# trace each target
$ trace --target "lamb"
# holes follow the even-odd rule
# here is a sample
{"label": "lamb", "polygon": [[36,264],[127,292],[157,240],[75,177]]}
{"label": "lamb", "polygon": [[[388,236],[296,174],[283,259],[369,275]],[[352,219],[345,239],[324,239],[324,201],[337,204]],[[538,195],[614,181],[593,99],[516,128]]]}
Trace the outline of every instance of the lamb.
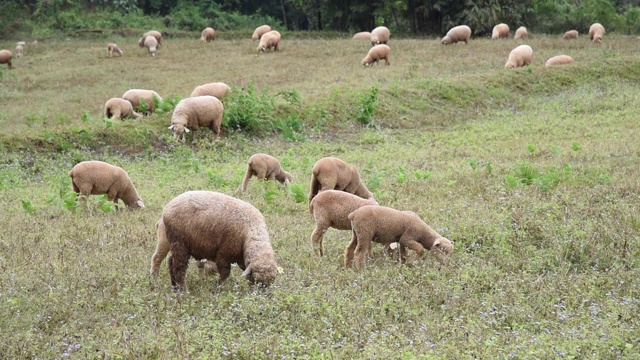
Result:
{"label": "lamb", "polygon": [[528,37],[528,32],[526,28],[527,27],[521,26],[516,31],[514,37],[514,39],[524,39]]}
{"label": "lamb", "polygon": [[359,40],[370,40],[371,36],[371,34],[372,33],[364,31],[366,32],[359,32],[355,34],[352,38],[352,39]]}
{"label": "lamb", "polygon": [[253,42],[254,41],[259,40],[262,36],[264,34],[271,31],[272,30],[270,26],[268,25],[264,25],[257,27],[254,31],[251,38]]}
{"label": "lamb", "polygon": [[372,66],[374,63],[378,64],[381,59],[385,59],[385,65],[387,66],[391,64],[389,59],[390,55],[390,47],[384,44],[379,44],[381,45],[376,45],[371,48],[368,53],[365,57],[361,62],[362,65],[366,67]]}
{"label": "lamb", "polygon": [[130,89],[123,94],[122,98],[130,102],[134,109],[138,109],[141,105],[142,101],[144,101],[146,107],[145,111],[150,113],[155,112],[156,104],[162,102],[162,99],[158,93],[152,90],[142,89]]}
{"label": "lamb", "polygon": [[509,36],[509,27],[507,24],[501,23],[496,25],[495,25],[492,31],[492,36],[490,37],[494,40],[502,38],[508,38]]}
{"label": "lamb", "polygon": [[229,93],[231,92],[231,88],[223,82],[212,82],[214,83],[209,83],[198,86],[191,93],[190,97],[208,95],[213,96],[221,100]]}
{"label": "lamb", "polygon": [[164,207],[161,219],[162,223],[158,228],[158,243],[156,251],[152,258],[152,275],[157,268],[166,254],[167,248],[160,242],[169,240],[171,255],[168,259],[168,264],[172,286],[175,290],[187,291],[185,278],[190,257],[200,260],[205,259],[214,262],[219,274],[218,285],[222,285],[230,275],[232,263],[236,263],[243,271],[242,276],[248,276],[248,280],[268,286],[275,280],[278,269],[265,221],[260,211],[248,203],[221,193],[206,191],[189,191],[175,197]]}
{"label": "lamb", "polygon": [[373,195],[365,186],[362,182],[359,174],[356,168],[340,159],[333,157],[324,157],[316,162],[312,169],[312,177],[309,196],[309,204],[319,192],[327,190],[341,190],[355,195],[365,199],[374,199]]}
{"label": "lamb", "polygon": [[21,41],[16,43],[16,58],[21,58],[24,54],[24,50],[25,42]]}
{"label": "lamb", "polygon": [[455,27],[454,27],[447,32],[446,36],[442,39],[441,43],[445,45],[454,44],[460,41],[464,41],[467,45],[470,39],[472,31],[470,27],[466,25],[460,25]]}
{"label": "lamb", "polygon": [[162,42],[162,34],[158,31],[152,30],[143,34],[141,38],[139,39],[138,44],[140,48],[145,47],[145,40],[148,36],[152,36],[157,40],[158,46],[158,47],[161,46]]}
{"label": "lamb", "polygon": [[73,190],[80,195],[84,195],[83,199],[86,207],[88,208],[86,197],[92,195],[107,194],[108,200],[117,204],[119,199],[122,199],[128,209],[145,208],[144,204],[126,171],[119,167],[100,161],[84,161],[75,165],[68,174],[71,178],[72,182]]}
{"label": "lamb", "polygon": [[2,49],[4,50],[0,50],[0,64],[7,64],[8,68],[11,69],[12,67],[12,62],[11,64],[12,56],[13,56],[11,51],[10,50]]}
{"label": "lamb", "polygon": [[563,40],[578,39],[579,34],[577,30],[570,30],[566,32],[565,32],[562,38]]}
{"label": "lamb", "polygon": [[387,44],[390,38],[390,33],[389,29],[383,26],[380,26],[375,28],[371,31],[371,35],[370,39],[372,46],[374,46],[380,44]]}
{"label": "lamb", "polygon": [[255,175],[259,179],[276,180],[285,185],[288,185],[293,179],[292,175],[284,170],[282,168],[278,159],[270,155],[261,153],[258,153],[253,155],[249,158],[245,177],[242,183],[242,190],[246,191],[251,177]]}
{"label": "lamb", "polygon": [[123,52],[121,48],[115,43],[109,43],[107,47],[107,53],[109,58],[111,58],[114,54],[118,54],[120,57],[123,53]]}
{"label": "lamb", "polygon": [[128,101],[124,99],[120,98],[110,98],[105,104],[104,111],[104,115],[108,118],[117,119],[134,118],[138,118],[142,117],[142,115],[134,111],[132,104]]}
{"label": "lamb", "polygon": [[311,236],[312,247],[319,256],[323,257],[323,249],[322,242],[324,233],[331,227],[340,230],[351,230],[351,223],[348,218],[349,214],[359,208],[366,205],[375,205],[379,204],[372,198],[364,199],[355,195],[343,191],[333,190],[327,190],[321,192],[313,198],[309,206],[311,213],[314,217],[316,224]]}
{"label": "lamb", "polygon": [[574,59],[570,56],[566,55],[560,55],[549,58],[545,64],[546,67],[561,65],[572,64],[574,63]]}
{"label": "lamb", "polygon": [[158,42],[156,38],[154,36],[148,35],[144,40],[144,45],[147,49],[149,53],[153,57],[155,57],[157,53]]}
{"label": "lamb", "polygon": [[589,35],[591,40],[595,43],[601,43],[605,33],[605,30],[603,26],[599,23],[595,23],[590,26],[589,31]]}
{"label": "lamb", "polygon": [[367,205],[359,208],[348,215],[352,229],[352,240],[346,248],[344,264],[346,268],[350,268],[353,262],[357,270],[365,267],[366,258],[371,249],[373,241],[387,245],[398,241],[402,260],[405,261],[407,248],[415,251],[420,258],[426,249],[434,254],[441,263],[445,262],[446,257],[453,252],[453,243],[430,228],[417,214],[406,211],[401,211],[378,205]]}
{"label": "lamb", "polygon": [[211,27],[206,27],[201,33],[201,35],[200,40],[203,41],[207,42],[214,41],[215,39],[215,30]]}
{"label": "lamb", "polygon": [[505,65],[505,69],[509,69],[513,68],[522,67],[528,65],[532,62],[533,58],[533,51],[531,47],[527,45],[519,45],[510,52],[508,59]]}
{"label": "lamb", "polygon": [[222,102],[215,97],[206,95],[204,96],[199,96],[182,99],[176,106],[174,110],[169,128],[173,133],[175,139],[182,135],[182,142],[185,143],[185,134],[193,130],[192,139],[192,144],[196,144],[196,133],[200,127],[209,127],[215,134],[215,140],[219,137],[224,109]]}
{"label": "lamb", "polygon": [[259,52],[264,52],[268,49],[270,50],[272,47],[274,51],[279,51],[279,45],[281,38],[280,32],[273,30],[266,33],[262,34],[257,50]]}

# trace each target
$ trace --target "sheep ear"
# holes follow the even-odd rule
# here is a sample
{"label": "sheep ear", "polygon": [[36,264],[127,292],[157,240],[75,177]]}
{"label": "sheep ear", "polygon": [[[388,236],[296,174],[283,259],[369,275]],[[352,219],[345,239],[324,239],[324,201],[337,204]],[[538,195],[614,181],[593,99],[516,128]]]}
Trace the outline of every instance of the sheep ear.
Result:
{"label": "sheep ear", "polygon": [[437,240],[433,243],[432,247],[439,248],[441,246],[441,242],[439,238],[438,240]]}
{"label": "sheep ear", "polygon": [[145,206],[143,202],[141,201],[143,200],[137,200],[136,203],[140,208],[145,208]]}
{"label": "sheep ear", "polygon": [[175,126],[176,125],[172,125],[168,127],[169,130],[173,130]]}
{"label": "sheep ear", "polygon": [[245,277],[252,274],[252,270],[250,264],[244,271],[241,275],[241,277]]}

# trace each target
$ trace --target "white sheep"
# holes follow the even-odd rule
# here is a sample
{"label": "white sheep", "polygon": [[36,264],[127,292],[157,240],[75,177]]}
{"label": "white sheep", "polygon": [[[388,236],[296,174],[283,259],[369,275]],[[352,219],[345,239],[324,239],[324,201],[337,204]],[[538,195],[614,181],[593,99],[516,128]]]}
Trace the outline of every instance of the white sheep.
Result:
{"label": "white sheep", "polygon": [[234,262],[244,271],[242,275],[263,285],[270,285],[275,280],[278,269],[264,218],[258,209],[248,203],[221,193],[206,191],[189,191],[175,197],[164,207],[158,232],[165,232],[158,235],[158,246],[152,258],[152,274],[157,274],[157,268],[167,254],[167,247],[161,243],[168,241],[171,253],[168,264],[172,286],[175,290],[186,291],[186,274],[190,257],[200,260],[206,259],[215,263],[219,276],[218,284],[222,285],[231,273],[231,266]]}
{"label": "white sheep", "polygon": [[566,55],[559,55],[548,59],[544,66],[548,67],[562,65],[572,64],[574,63],[574,59],[570,56]]}
{"label": "white sheep", "polygon": [[144,40],[144,45],[147,49],[149,54],[153,57],[155,57],[157,53],[158,42],[156,38],[154,36],[148,35]]}
{"label": "white sheep", "polygon": [[492,36],[490,37],[494,40],[502,38],[508,38],[509,36],[509,27],[507,24],[501,23],[496,25],[495,25],[492,31]]}
{"label": "white sheep", "polygon": [[12,63],[11,61],[13,56],[11,51],[10,50],[2,49],[4,50],[0,50],[0,64],[7,64],[8,68],[11,69],[12,67]]}
{"label": "white sheep", "polygon": [[144,204],[126,171],[120,167],[100,161],[84,161],[75,165],[68,174],[71,178],[74,192],[83,195],[83,199],[86,207],[88,208],[86,197],[92,195],[107,194],[108,200],[117,204],[119,199],[122,199],[127,208],[145,208]]}
{"label": "white sheep", "polygon": [[505,64],[505,69],[510,69],[514,68],[521,67],[528,65],[533,61],[533,51],[531,47],[527,45],[519,45],[510,52],[507,62]]}
{"label": "white sheep", "polygon": [[578,31],[576,30],[570,30],[566,32],[565,32],[562,38],[563,40],[578,39],[579,35]]}
{"label": "white sheep", "polygon": [[120,98],[111,98],[105,103],[104,110],[104,115],[108,118],[117,119],[134,118],[138,118],[142,117],[142,115],[134,111],[132,104],[128,101],[124,99]]}
{"label": "white sheep", "polygon": [[206,42],[214,41],[215,39],[215,35],[216,35],[215,31],[212,27],[208,27],[203,30],[202,29],[200,40]]}
{"label": "white sheep", "polygon": [[142,35],[138,42],[139,47],[145,47],[145,39],[149,36],[153,36],[157,41],[158,47],[160,47],[162,43],[162,35],[159,31],[151,30],[152,31],[148,31]]}
{"label": "white sheep", "polygon": [[460,41],[464,41],[467,45],[470,40],[472,32],[470,27],[466,25],[460,25],[450,29],[440,42],[445,45],[454,44]]}
{"label": "white sheep", "polygon": [[384,44],[379,44],[381,45],[376,45],[371,48],[370,49],[365,57],[361,62],[362,65],[366,67],[372,66],[375,62],[376,65],[380,63],[378,62],[383,59],[385,60],[385,64],[386,66],[390,65],[390,51],[391,51],[389,46]]}
{"label": "white sheep", "polygon": [[370,40],[371,36],[371,34],[372,33],[364,31],[366,32],[359,32],[353,35],[352,39],[359,40]]}
{"label": "white sheep", "polygon": [[118,54],[120,57],[123,53],[123,50],[115,43],[109,43],[107,46],[107,54],[110,59],[114,54]]}
{"label": "white sheep", "polygon": [[261,40],[259,39],[263,36],[262,35],[272,30],[272,28],[268,25],[261,25],[263,26],[258,26],[254,31],[251,38],[253,42],[254,41]]}
{"label": "white sheep", "polygon": [[221,100],[228,94],[231,92],[231,88],[227,84],[223,82],[212,82],[214,83],[209,83],[198,86],[194,89],[190,95],[190,97],[208,95],[213,96]]}
{"label": "white sheep", "polygon": [[391,35],[389,30],[388,28],[383,26],[381,26],[374,28],[371,32],[370,41],[373,47],[374,46],[380,44],[387,44],[389,40]]}
{"label": "white sheep", "polygon": [[603,26],[599,23],[595,23],[590,26],[589,31],[589,35],[591,40],[595,43],[601,43],[605,33],[605,30]]}
{"label": "white sheep", "polygon": [[353,262],[358,270],[365,267],[366,257],[371,252],[372,241],[387,245],[398,241],[402,260],[405,261],[407,248],[415,251],[420,258],[426,250],[432,252],[440,262],[444,264],[445,258],[453,252],[453,243],[440,235],[431,228],[416,214],[411,212],[398,210],[378,205],[367,205],[359,208],[348,215],[352,229],[352,239],[345,251],[345,257],[344,264],[346,268],[350,268]]}
{"label": "white sheep", "polygon": [[527,27],[521,26],[516,31],[514,37],[514,39],[524,39],[528,37],[528,32],[526,28]]}
{"label": "white sheep", "polygon": [[196,144],[196,133],[200,127],[209,127],[215,134],[217,140],[220,134],[224,107],[221,101],[215,97],[206,95],[186,98],[181,100],[174,109],[171,122],[169,128],[173,133],[175,139],[182,135],[182,142],[185,142],[185,133],[192,132],[192,144]]}
{"label": "white sheep", "polygon": [[16,50],[16,58],[21,58],[24,54],[24,50],[25,42],[21,41],[22,42],[17,42],[15,52]]}
{"label": "white sheep", "polygon": [[134,109],[138,109],[141,105],[143,100],[146,105],[146,112],[150,113],[154,112],[156,107],[156,103],[162,102],[162,98],[160,96],[156,91],[144,89],[130,89],[122,95],[122,98],[130,102]]}
{"label": "white sheep", "polygon": [[324,157],[316,162],[312,169],[312,177],[310,187],[309,204],[319,192],[327,190],[338,190],[347,192],[363,198],[367,198],[374,199],[373,195],[362,182],[359,174],[356,168],[340,159],[333,157]]}
{"label": "white sheep", "polygon": [[266,33],[262,34],[257,50],[259,52],[264,52],[268,50],[278,51],[281,38],[281,34],[275,30],[273,30]]}
{"label": "white sheep", "polygon": [[251,177],[255,176],[260,180],[266,179],[267,180],[276,180],[285,185],[288,185],[293,179],[292,175],[283,169],[278,159],[270,155],[261,153],[251,155],[247,163],[247,168],[245,176],[241,186],[243,191],[246,191]]}

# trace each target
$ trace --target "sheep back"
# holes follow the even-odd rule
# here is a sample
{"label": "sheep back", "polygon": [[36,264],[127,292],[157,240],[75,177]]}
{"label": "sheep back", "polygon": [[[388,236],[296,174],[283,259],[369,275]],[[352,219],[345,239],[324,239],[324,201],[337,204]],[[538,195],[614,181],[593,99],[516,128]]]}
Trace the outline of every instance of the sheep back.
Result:
{"label": "sheep back", "polygon": [[[136,109],[141,105],[141,99],[143,99],[147,105],[148,111],[151,112],[155,111],[155,103],[163,101],[158,93],[152,90],[142,89],[130,89],[123,94],[122,98],[128,101],[132,104],[133,108]],[[156,99],[154,102],[154,98]]]}
{"label": "sheep back", "polygon": [[213,96],[221,100],[227,95],[227,93],[231,92],[231,88],[227,84],[223,82],[212,82],[214,83],[209,83],[197,86],[192,92],[190,96],[191,97],[208,95]]}
{"label": "sheep back", "polygon": [[450,44],[454,44],[460,41],[464,41],[466,45],[470,41],[472,31],[470,27],[466,25],[460,25],[450,29],[442,40],[441,43],[446,45]]}
{"label": "sheep back", "polygon": [[144,40],[144,45],[147,49],[151,56],[155,56],[157,53],[158,42],[156,38],[154,36],[148,35]]}
{"label": "sheep back", "polygon": [[12,66],[12,62],[11,62],[13,54],[12,53],[10,50],[2,49],[4,50],[0,50],[0,64],[7,64],[7,65],[10,70]]}
{"label": "sheep back", "polygon": [[383,26],[379,26],[379,27],[374,28],[371,32],[370,40],[373,47],[374,46],[378,44],[387,44],[390,38],[390,32],[388,28]]}
{"label": "sheep back", "polygon": [[270,26],[268,25],[261,25],[263,26],[258,26],[254,31],[251,38],[253,40],[251,41],[261,40],[259,39],[263,36],[262,35],[272,30]]}
{"label": "sheep back", "polygon": [[501,23],[496,25],[495,25],[492,31],[492,35],[491,38],[493,39],[508,38],[509,36],[509,27],[507,24]]}
{"label": "sheep back", "polygon": [[283,169],[278,159],[270,155],[261,153],[251,155],[247,163],[247,168],[244,180],[243,179],[242,187],[243,191],[246,191],[248,183],[251,177],[255,175],[258,179],[277,180],[281,183],[286,184],[290,183],[292,180],[292,175]]}
{"label": "sheep back", "polygon": [[390,65],[390,51],[391,51],[389,46],[384,44],[379,44],[381,45],[376,45],[371,48],[368,53],[362,61],[361,64],[366,67],[371,66],[375,63],[378,64],[380,60],[385,59],[385,65]]}
{"label": "sheep back", "polygon": [[570,30],[566,32],[565,32],[562,38],[564,39],[562,40],[578,39],[579,34],[577,30]]}
{"label": "sheep back", "polygon": [[281,39],[281,35],[277,30],[272,30],[265,33],[261,36],[257,51],[262,52],[269,50],[273,48],[274,52],[279,50],[279,44]]}
{"label": "sheep back", "polygon": [[100,161],[84,161],[75,165],[68,174],[71,178],[74,192],[87,196],[91,195],[108,194],[108,200],[116,203],[121,198],[128,208],[143,208],[145,207],[126,171],[120,167]]}
{"label": "sheep back", "polygon": [[547,67],[561,65],[565,65],[574,63],[574,59],[570,56],[566,55],[559,55],[548,59],[545,65]]}
{"label": "sheep back", "polygon": [[134,111],[132,104],[128,101],[124,99],[120,98],[111,98],[105,103],[104,114],[107,118],[119,119],[130,118],[138,118],[142,116],[142,115]]}
{"label": "sheep back", "polygon": [[203,41],[207,42],[214,41],[215,39],[215,31],[212,27],[208,27],[203,30],[202,29],[200,40]]}
{"label": "sheep back", "polygon": [[514,37],[514,39],[523,39],[528,37],[528,32],[526,28],[527,27],[521,26],[516,31]]}
{"label": "sheep back", "polygon": [[359,32],[353,35],[352,39],[359,40],[370,40],[371,36],[371,34],[372,33],[364,31],[366,32]]}
{"label": "sheep back", "polygon": [[362,182],[359,174],[356,168],[340,159],[332,157],[326,157],[317,161],[312,168],[312,173],[311,188],[309,196],[309,203],[320,192],[326,190],[338,190],[347,192],[363,198],[373,198],[373,194],[368,190]]}
{"label": "sheep back", "polygon": [[508,59],[505,65],[506,70],[507,69],[521,67],[528,65],[532,62],[533,58],[533,51],[531,47],[527,45],[519,45],[510,52]]}
{"label": "sheep back", "polygon": [[182,99],[176,106],[173,113],[170,129],[173,131],[174,137],[181,135],[185,131],[189,130],[198,131],[200,127],[209,127],[215,134],[216,138],[218,138],[220,131],[224,109],[224,107],[220,100],[212,96],[207,95],[203,96],[199,96]]}
{"label": "sheep back", "polygon": [[589,29],[589,33],[590,39],[594,42],[600,43],[602,40],[605,33],[605,30],[603,26],[599,23],[595,23],[591,25]]}

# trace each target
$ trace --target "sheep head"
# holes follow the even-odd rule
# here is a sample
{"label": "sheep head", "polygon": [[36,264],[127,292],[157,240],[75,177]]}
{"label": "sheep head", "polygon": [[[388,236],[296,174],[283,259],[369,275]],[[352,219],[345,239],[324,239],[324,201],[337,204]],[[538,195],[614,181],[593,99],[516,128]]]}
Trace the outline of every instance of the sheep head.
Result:
{"label": "sheep head", "polygon": [[247,277],[252,283],[257,282],[263,286],[268,286],[272,284],[275,280],[277,272],[277,266],[274,261],[255,261],[248,265],[241,276],[243,277]]}
{"label": "sheep head", "polygon": [[436,239],[429,250],[435,255],[439,262],[444,263],[447,256],[451,255],[454,247],[453,242],[446,238],[442,237]]}
{"label": "sheep head", "polygon": [[182,135],[182,140],[180,140],[184,143],[186,141],[185,137],[185,133],[187,133],[191,131],[182,124],[173,124],[167,128],[170,130],[172,130],[174,138],[175,139]]}
{"label": "sheep head", "polygon": [[449,36],[448,35],[444,37],[441,42],[442,44],[447,45],[451,43],[451,40]]}

